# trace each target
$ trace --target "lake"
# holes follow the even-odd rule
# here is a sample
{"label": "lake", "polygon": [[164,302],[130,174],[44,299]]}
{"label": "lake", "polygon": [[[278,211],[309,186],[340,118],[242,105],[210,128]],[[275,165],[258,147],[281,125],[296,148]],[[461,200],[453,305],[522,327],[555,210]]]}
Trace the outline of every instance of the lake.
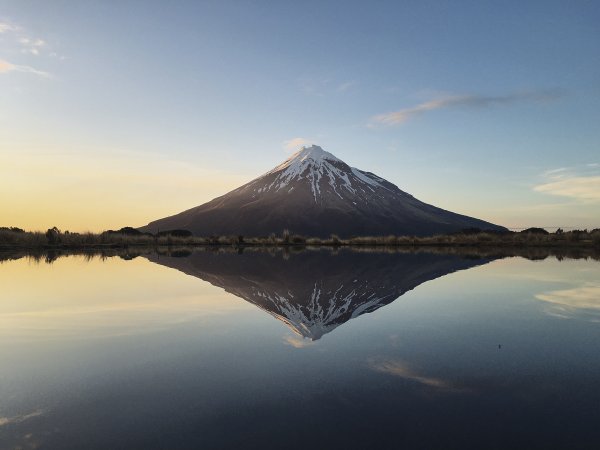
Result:
{"label": "lake", "polygon": [[366,251],[318,249],[287,253],[281,250],[209,251],[182,250],[108,256],[6,257],[0,266],[0,449],[192,449],[285,448],[289,449],[450,448],[506,449],[598,448],[600,435],[600,262],[595,258],[536,255],[532,259],[489,253],[434,251]]}

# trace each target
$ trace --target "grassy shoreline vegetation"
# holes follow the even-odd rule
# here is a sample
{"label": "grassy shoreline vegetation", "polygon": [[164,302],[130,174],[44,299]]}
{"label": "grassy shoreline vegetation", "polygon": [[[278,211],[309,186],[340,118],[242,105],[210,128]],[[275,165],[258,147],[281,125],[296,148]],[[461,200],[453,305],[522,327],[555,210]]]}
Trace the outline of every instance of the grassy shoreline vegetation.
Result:
{"label": "grassy shoreline vegetation", "polygon": [[98,233],[79,233],[59,230],[55,227],[44,232],[23,230],[15,227],[0,227],[0,249],[63,249],[68,250],[114,248],[175,246],[197,247],[230,246],[235,248],[258,247],[324,247],[433,247],[520,248],[526,247],[579,248],[600,248],[600,229],[563,231],[559,229],[552,234],[541,228],[531,228],[518,232],[492,232],[475,229],[467,229],[457,233],[427,237],[405,236],[366,236],[343,239],[335,235],[325,238],[306,237],[294,234],[285,229],[281,235],[272,234],[266,237],[220,236],[198,237],[185,230],[175,230],[163,231],[156,234],[144,233],[130,227]]}
{"label": "grassy shoreline vegetation", "polygon": [[355,253],[417,254],[421,253],[445,255],[454,255],[462,258],[491,260],[512,257],[519,257],[531,260],[542,260],[553,257],[559,260],[568,259],[588,259],[600,261],[600,247],[498,247],[488,246],[484,247],[462,246],[301,246],[254,246],[238,247],[227,245],[190,246],[173,245],[175,246],[143,246],[123,248],[107,247],[92,247],[75,249],[61,248],[38,248],[34,249],[20,248],[7,249],[0,247],[0,264],[10,261],[24,258],[34,263],[51,263],[63,257],[79,257],[87,260],[117,258],[127,260],[154,255],[176,258],[191,256],[194,252],[209,252],[215,254],[229,254],[264,253],[287,260],[305,252],[329,252],[332,256]]}

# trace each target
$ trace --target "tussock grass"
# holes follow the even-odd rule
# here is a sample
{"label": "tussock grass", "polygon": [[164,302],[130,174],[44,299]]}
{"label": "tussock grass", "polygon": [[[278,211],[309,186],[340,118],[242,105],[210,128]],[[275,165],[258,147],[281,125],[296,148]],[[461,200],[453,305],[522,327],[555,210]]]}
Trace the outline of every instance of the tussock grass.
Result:
{"label": "tussock grass", "polygon": [[186,230],[164,231],[156,235],[141,232],[129,227],[116,231],[111,230],[100,233],[78,233],[60,230],[53,228],[43,232],[29,232],[18,228],[0,227],[0,248],[59,249],[113,248],[177,246],[182,247],[223,247],[230,246],[235,248],[248,247],[340,247],[344,246],[359,247],[485,247],[496,248],[509,247],[513,248],[528,247],[600,247],[600,229],[564,231],[558,230],[554,234],[538,228],[532,228],[519,233],[511,232],[501,233],[472,230],[451,234],[426,237],[406,236],[360,236],[343,239],[334,234],[327,238],[307,237],[292,233],[287,229],[279,236],[272,234],[262,237],[246,237],[238,235],[216,235],[205,237],[194,236]]}

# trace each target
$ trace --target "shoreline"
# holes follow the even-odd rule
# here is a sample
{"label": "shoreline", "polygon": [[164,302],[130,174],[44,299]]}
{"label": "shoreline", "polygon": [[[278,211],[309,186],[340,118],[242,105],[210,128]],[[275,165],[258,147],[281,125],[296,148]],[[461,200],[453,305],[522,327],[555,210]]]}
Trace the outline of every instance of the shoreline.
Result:
{"label": "shoreline", "polygon": [[410,242],[395,243],[375,242],[371,243],[333,242],[326,241],[307,243],[240,243],[183,242],[179,241],[168,243],[160,242],[156,244],[142,243],[122,243],[88,244],[29,245],[25,244],[0,244],[0,251],[21,250],[92,250],[115,249],[126,249],[131,248],[146,249],[163,247],[218,248],[230,247],[238,249],[243,248],[317,248],[321,247],[342,248],[370,248],[374,247],[389,248],[501,248],[511,249],[513,248],[566,249],[600,249],[600,245],[592,241],[582,241],[573,243],[555,242],[534,242],[518,243],[498,241],[480,242],[456,242],[452,243],[440,242],[421,242],[417,240]]}
{"label": "shoreline", "polygon": [[497,259],[515,257],[520,257],[531,260],[541,260],[551,257],[558,259],[590,259],[600,261],[600,248],[588,245],[584,246],[496,246],[492,245],[480,246],[456,245],[402,245],[390,246],[380,245],[376,246],[362,245],[251,245],[243,246],[221,245],[163,245],[153,246],[145,245],[123,246],[107,245],[103,246],[69,247],[43,247],[29,248],[0,246],[0,263],[23,258],[29,258],[37,262],[42,261],[50,263],[62,257],[77,256],[88,258],[102,258],[119,257],[123,259],[131,259],[152,255],[171,257],[187,257],[196,252],[208,252],[216,254],[239,254],[266,253],[286,259],[295,255],[314,252],[328,252],[334,255],[348,253],[416,254],[421,253],[448,255],[467,258]]}
{"label": "shoreline", "polygon": [[552,234],[541,228],[533,228],[520,232],[509,232],[503,233],[475,230],[466,230],[456,233],[422,237],[414,236],[357,236],[343,239],[333,233],[327,238],[310,237],[294,234],[285,229],[279,237],[273,233],[268,236],[249,237],[238,235],[215,235],[207,237],[194,236],[187,230],[173,230],[156,234],[144,233],[129,227],[116,231],[111,230],[101,233],[79,233],[60,230],[53,228],[44,233],[27,231],[21,229],[0,227],[0,251],[20,250],[37,251],[49,251],[64,250],[69,251],[183,246],[188,247],[230,247],[238,249],[253,248],[299,248],[326,247],[339,248],[343,247],[356,248],[376,247],[387,248],[429,248],[433,247],[460,248],[538,248],[561,249],[600,249],[600,229],[588,230],[557,231]]}
{"label": "shoreline", "polygon": [[343,247],[359,248],[374,247],[395,247],[402,248],[421,247],[425,248],[432,247],[461,248],[469,247],[488,248],[541,248],[564,249],[579,248],[600,249],[600,239],[586,239],[570,240],[546,238],[521,238],[511,239],[511,236],[486,237],[474,236],[451,236],[415,237],[374,237],[339,239],[304,238],[300,241],[287,241],[280,239],[274,241],[268,238],[248,238],[241,241],[236,238],[185,238],[117,239],[111,242],[63,242],[51,244],[44,242],[0,242],[0,251],[7,250],[64,250],[148,248],[180,246],[195,247],[207,247],[262,248]]}

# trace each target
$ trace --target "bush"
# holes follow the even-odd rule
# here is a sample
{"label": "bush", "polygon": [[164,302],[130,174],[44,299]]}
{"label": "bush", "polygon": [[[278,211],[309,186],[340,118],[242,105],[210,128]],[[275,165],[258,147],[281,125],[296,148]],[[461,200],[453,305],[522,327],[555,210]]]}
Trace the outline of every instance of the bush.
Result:
{"label": "bush", "polygon": [[[160,231],[155,235],[159,237],[164,236],[180,237],[184,238],[187,237],[191,237],[194,235],[189,230],[179,229],[173,229],[175,230],[170,230]],[[138,231],[138,233],[142,234],[142,233]]]}
{"label": "bush", "polygon": [[306,242],[306,238],[300,235],[294,235],[291,237],[291,241],[292,243],[298,245],[307,243]]}
{"label": "bush", "polygon": [[532,227],[521,231],[521,233],[525,234],[529,234],[546,235],[550,234],[548,231],[542,228],[536,227]]}
{"label": "bush", "polygon": [[394,235],[390,235],[385,238],[384,241],[386,245],[397,245],[398,243],[398,237]]}
{"label": "bush", "polygon": [[53,227],[53,228],[47,230],[47,231],[45,235],[47,239],[48,244],[51,245],[56,245],[62,242],[61,241],[60,231],[57,227]]}

